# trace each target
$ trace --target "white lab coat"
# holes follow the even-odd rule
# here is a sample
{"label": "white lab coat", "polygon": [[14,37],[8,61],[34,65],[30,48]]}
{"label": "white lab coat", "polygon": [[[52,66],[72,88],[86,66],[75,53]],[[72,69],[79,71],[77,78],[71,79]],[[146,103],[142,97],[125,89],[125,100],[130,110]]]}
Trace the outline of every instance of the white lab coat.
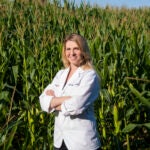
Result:
{"label": "white lab coat", "polygon": [[45,94],[46,90],[50,89],[54,90],[56,96],[69,96],[73,97],[69,99],[65,101],[61,106],[61,111],[55,111],[55,115],[54,138],[54,146],[59,148],[61,145],[63,140],[69,150],[95,150],[100,147],[100,142],[96,128],[96,121],[94,116],[93,103],[95,101],[99,94],[99,81],[98,77],[96,73],[93,69],[87,70],[83,70],[80,66],[77,70],[68,81],[65,86],[65,83],[67,76],[69,72],[69,68],[64,69],[59,71],[54,78],[51,84],[50,84],[44,89],[43,93],[39,96],[41,108],[44,111],[48,112],[52,112],[55,110],[49,110],[49,107],[51,102],[52,96],[49,96]]}

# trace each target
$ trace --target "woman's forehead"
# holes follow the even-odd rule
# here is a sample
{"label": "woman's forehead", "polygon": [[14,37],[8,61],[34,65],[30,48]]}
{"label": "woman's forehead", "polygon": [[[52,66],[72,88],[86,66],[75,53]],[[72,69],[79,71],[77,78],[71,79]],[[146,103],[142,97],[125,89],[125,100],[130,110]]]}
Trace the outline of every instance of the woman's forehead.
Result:
{"label": "woman's forehead", "polygon": [[68,40],[66,43],[66,47],[75,46],[79,47],[77,46],[79,46],[77,42],[76,41]]}

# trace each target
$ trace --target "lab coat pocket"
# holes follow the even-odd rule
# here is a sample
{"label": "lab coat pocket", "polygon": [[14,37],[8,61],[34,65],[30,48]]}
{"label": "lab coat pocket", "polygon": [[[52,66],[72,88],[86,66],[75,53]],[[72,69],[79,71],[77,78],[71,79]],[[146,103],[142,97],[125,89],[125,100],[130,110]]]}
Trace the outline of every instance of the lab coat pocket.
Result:
{"label": "lab coat pocket", "polygon": [[71,95],[75,95],[79,92],[80,82],[73,82],[75,83],[70,83],[67,85],[66,92],[67,93],[70,95],[71,92]]}
{"label": "lab coat pocket", "polygon": [[91,120],[85,119],[81,119],[77,117],[74,119],[75,118],[71,118],[72,122],[72,128],[76,129],[77,130],[83,130],[87,129],[88,130],[93,128],[93,122]]}
{"label": "lab coat pocket", "polygon": [[69,83],[68,82],[68,86],[73,87],[78,87],[80,85],[81,79],[79,78],[75,80]]}
{"label": "lab coat pocket", "polygon": [[56,96],[60,96],[60,85],[61,84],[58,83],[54,84],[53,90],[54,90]]}

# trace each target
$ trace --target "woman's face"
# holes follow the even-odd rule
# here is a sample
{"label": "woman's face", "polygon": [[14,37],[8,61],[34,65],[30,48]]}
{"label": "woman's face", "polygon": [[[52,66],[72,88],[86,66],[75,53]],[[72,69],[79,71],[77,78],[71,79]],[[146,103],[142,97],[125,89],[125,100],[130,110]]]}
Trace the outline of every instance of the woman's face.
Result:
{"label": "woman's face", "polygon": [[66,44],[65,54],[67,59],[70,63],[71,66],[74,66],[79,67],[80,66],[81,58],[81,51],[79,47],[76,42],[72,41],[67,41]]}

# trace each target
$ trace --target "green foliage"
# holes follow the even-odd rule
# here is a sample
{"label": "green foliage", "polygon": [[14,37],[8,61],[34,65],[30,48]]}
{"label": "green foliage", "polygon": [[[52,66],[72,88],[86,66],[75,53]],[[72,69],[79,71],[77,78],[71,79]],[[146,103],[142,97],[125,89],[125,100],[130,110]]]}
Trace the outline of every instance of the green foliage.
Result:
{"label": "green foliage", "polygon": [[104,8],[90,6],[83,3],[78,7],[71,3],[65,0],[63,5],[58,1],[23,0],[5,1],[1,1],[0,8],[0,99],[0,149],[30,149],[53,149],[53,130],[54,116],[45,113],[41,111],[38,98],[44,88],[52,79],[58,70],[62,67],[61,54],[62,42],[66,34],[74,32],[83,35],[88,41],[95,68],[101,79],[101,88],[100,95],[95,105],[96,117],[98,124],[98,128],[102,144],[102,149],[131,149],[136,148],[143,149],[150,148],[149,140],[150,136],[150,113],[149,109],[150,105],[150,52],[149,48],[150,42],[150,8],[129,9],[125,8],[112,8],[108,7]]}

